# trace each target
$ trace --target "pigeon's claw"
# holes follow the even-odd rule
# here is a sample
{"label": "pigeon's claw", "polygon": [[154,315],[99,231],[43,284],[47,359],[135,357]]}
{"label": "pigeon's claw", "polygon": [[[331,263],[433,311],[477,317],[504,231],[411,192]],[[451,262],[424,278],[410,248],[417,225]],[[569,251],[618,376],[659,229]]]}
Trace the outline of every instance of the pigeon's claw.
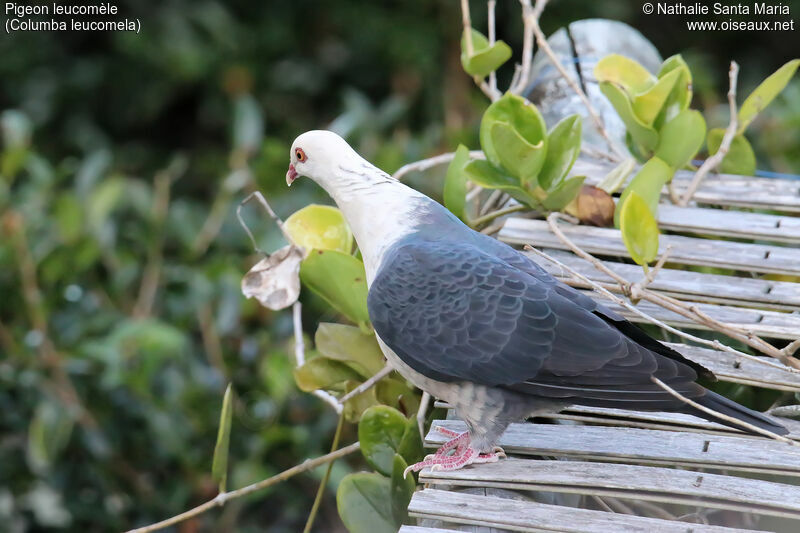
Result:
{"label": "pigeon's claw", "polygon": [[501,447],[494,447],[490,453],[480,453],[470,446],[469,432],[458,433],[436,426],[434,430],[444,435],[454,437],[441,446],[435,453],[427,455],[424,460],[407,467],[404,472],[404,479],[410,471],[417,472],[429,466],[432,471],[441,471],[456,470],[471,464],[496,462],[501,458],[506,458],[505,453]]}

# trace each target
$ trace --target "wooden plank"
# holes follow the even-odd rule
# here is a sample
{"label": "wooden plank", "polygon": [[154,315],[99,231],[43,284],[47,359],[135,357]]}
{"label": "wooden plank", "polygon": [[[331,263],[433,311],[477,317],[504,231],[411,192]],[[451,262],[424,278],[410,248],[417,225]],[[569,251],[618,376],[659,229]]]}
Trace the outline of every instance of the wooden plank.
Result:
{"label": "wooden plank", "polygon": [[404,525],[399,529],[398,533],[458,533],[458,530],[425,527]]}
{"label": "wooden plank", "polygon": [[[700,186],[693,197],[693,201],[701,204],[744,207],[774,210],[790,213],[800,213],[800,180],[777,179],[721,174],[707,177]],[[587,184],[596,184],[613,168],[614,164],[587,158],[580,158],[572,168],[573,174],[587,175]],[[684,191],[694,176],[692,171],[679,170],[673,179],[675,187],[679,192]]]}
{"label": "wooden plank", "polygon": [[[696,467],[713,470],[726,470],[752,472],[800,477],[800,449],[778,441],[740,436],[714,436],[691,433],[601,426],[518,423],[510,425],[498,443],[509,453],[577,458],[583,460],[594,460],[640,464]],[[466,431],[466,425],[460,420],[434,421],[434,426],[439,425],[457,432]],[[446,438],[433,430],[426,435],[426,445],[437,446],[445,442]]]}
{"label": "wooden plank", "polygon": [[715,526],[711,526],[590,510],[493,497],[480,496],[433,489],[425,489],[414,494],[408,509],[411,517],[439,519],[447,522],[505,528],[525,532],[604,533],[616,531],[625,531],[631,533],[727,533],[752,531]]}
{"label": "wooden plank", "polygon": [[[660,235],[660,247],[662,251],[671,245],[670,262],[696,265],[709,266],[754,272],[793,275],[800,275],[800,248],[791,248],[779,246],[714,240],[676,235]],[[568,249],[551,231],[547,221],[512,217],[507,219],[498,233],[498,238],[506,243],[520,245],[529,244],[539,247]],[[615,229],[563,224],[560,228],[574,243],[591,253],[621,257],[629,257],[619,231]]]}
{"label": "wooden plank", "polygon": [[[721,322],[745,328],[762,337],[795,340],[800,336],[800,314],[752,309],[714,304],[697,303],[696,307],[709,316]],[[635,307],[654,318],[673,326],[686,329],[709,329],[702,324],[652,303],[642,300]],[[647,323],[646,319],[631,311],[626,307],[598,296],[597,300],[602,302],[607,307],[621,314],[630,321],[640,323]]]}
{"label": "wooden plank", "polygon": [[[800,283],[778,281],[695,272],[663,268],[649,287],[679,299],[708,303],[716,303],[792,311],[800,309]],[[610,284],[603,287],[609,289],[619,287],[611,278],[597,269],[589,262],[567,251],[547,249],[547,253],[591,280],[599,283]],[[630,282],[640,281],[643,276],[642,268],[637,265],[603,260],[604,265]],[[527,256],[540,265],[553,275],[563,281],[571,278],[570,274],[557,265],[538,255],[530,252],[525,252]]]}
{"label": "wooden plank", "polygon": [[420,472],[420,482],[451,486],[474,486],[524,490],[559,492],[605,496],[722,509],[795,519],[800,519],[800,486],[715,474],[693,472],[677,469],[594,462],[521,459],[512,457],[497,463],[474,465],[470,468],[452,471],[432,471],[428,468]]}
{"label": "wooden plank", "polygon": [[660,204],[658,211],[658,226],[663,229],[683,232],[716,235],[730,237],[772,241],[793,244],[800,244],[800,218],[796,217],[707,208],[691,207],[681,207],[670,204]]}

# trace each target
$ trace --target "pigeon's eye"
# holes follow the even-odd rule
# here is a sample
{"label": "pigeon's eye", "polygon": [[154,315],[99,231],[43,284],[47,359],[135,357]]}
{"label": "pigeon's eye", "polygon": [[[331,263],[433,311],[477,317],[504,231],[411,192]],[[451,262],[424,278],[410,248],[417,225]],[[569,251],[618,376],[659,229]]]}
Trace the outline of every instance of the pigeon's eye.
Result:
{"label": "pigeon's eye", "polygon": [[297,148],[295,151],[295,155],[298,162],[304,162],[308,159],[305,153],[301,148]]}

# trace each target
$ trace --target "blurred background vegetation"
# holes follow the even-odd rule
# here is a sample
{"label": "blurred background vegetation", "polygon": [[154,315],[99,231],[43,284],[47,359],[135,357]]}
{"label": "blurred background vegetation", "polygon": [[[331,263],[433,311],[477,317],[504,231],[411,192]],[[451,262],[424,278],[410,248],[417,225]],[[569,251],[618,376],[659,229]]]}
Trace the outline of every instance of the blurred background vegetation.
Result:
{"label": "blurred background vegetation", "polygon": [[[120,16],[141,18],[142,33],[19,33],[0,37],[0,107],[3,141],[0,174],[0,531],[118,531],[168,517],[216,495],[210,472],[223,390],[230,381],[237,392],[231,444],[231,489],[261,479],[328,450],[336,423],[336,415],[316,398],[297,390],[291,377],[291,313],[268,311],[240,295],[240,278],[258,258],[234,217],[235,206],[249,191],[262,190],[283,218],[311,201],[329,202],[309,180],[300,180],[288,195],[284,181],[289,146],[296,135],[311,128],[332,127],[347,137],[361,153],[389,172],[405,163],[455,148],[459,140],[477,146],[477,125],[486,102],[459,65],[460,13],[455,0],[250,2],[245,0],[136,2],[119,0]],[[681,51],[696,75],[695,107],[719,113],[709,126],[726,125],[727,64],[732,57],[741,64],[740,94],[745,94],[800,49],[800,33],[686,32],[681,17],[643,16],[639,2],[561,1],[549,5],[542,22],[546,33],[579,18],[604,17],[627,21],[651,39],[665,57]],[[323,469],[182,524],[178,531],[297,531],[303,527]],[[800,174],[800,84],[796,79],[750,130],[761,169]],[[342,531],[335,507],[334,490],[343,475],[364,466],[356,456],[335,466],[317,524],[320,531]],[[519,55],[522,34],[517,1],[498,1],[498,33]],[[247,218],[263,249],[273,250],[282,244],[279,232],[262,213],[248,210]],[[332,319],[325,306],[303,294],[305,328],[312,333],[320,319]],[[414,185],[435,196],[441,190],[440,172],[410,178]],[[485,28],[485,2],[472,1],[474,25]],[[347,425],[341,442],[355,441],[355,427]],[[800,16],[800,1],[789,2],[794,17]],[[506,66],[500,77],[510,77],[514,67]]]}

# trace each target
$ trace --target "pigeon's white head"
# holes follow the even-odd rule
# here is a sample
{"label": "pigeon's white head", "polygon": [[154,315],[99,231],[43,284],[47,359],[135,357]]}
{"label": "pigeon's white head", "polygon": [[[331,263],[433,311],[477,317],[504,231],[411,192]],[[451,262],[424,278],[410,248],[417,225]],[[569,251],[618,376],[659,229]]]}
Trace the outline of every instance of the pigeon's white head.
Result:
{"label": "pigeon's white head", "polygon": [[364,165],[368,163],[355,152],[346,141],[334,132],[322,130],[312,130],[298,136],[292,145],[290,153],[290,164],[286,176],[287,185],[291,185],[297,177],[304,176],[309,177],[330,192],[338,188],[339,182],[349,181],[342,173],[364,172]]}

